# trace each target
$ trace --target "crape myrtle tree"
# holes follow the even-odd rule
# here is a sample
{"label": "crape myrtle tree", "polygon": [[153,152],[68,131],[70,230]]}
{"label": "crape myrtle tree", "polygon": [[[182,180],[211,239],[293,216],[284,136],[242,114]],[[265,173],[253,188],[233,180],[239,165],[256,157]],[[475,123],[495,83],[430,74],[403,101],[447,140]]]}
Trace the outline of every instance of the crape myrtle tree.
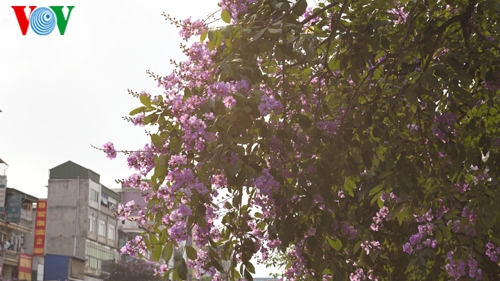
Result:
{"label": "crape myrtle tree", "polygon": [[155,274],[154,270],[157,266],[153,263],[138,259],[134,259],[129,261],[110,264],[107,270],[109,272],[104,274],[100,277],[105,281],[159,281],[164,280],[159,276]]}
{"label": "crape myrtle tree", "polygon": [[[151,75],[161,88],[156,94],[131,92],[143,104],[131,112],[128,120],[137,125],[147,125],[151,140],[143,149],[128,153],[128,166],[139,171],[124,182],[129,186],[143,188],[147,203],[132,202],[120,207],[120,218],[124,219],[136,208],[140,209],[138,225],[150,221],[155,224],[122,249],[124,254],[139,255],[151,250],[155,259],[169,260],[176,248],[176,267],[163,266],[158,272],[186,278],[186,268],[194,268],[198,277],[211,274],[215,280],[245,278],[250,281],[255,270],[251,258],[272,264],[279,260],[285,264],[283,275],[286,280],[499,280],[500,228],[500,194],[498,179],[500,168],[499,96],[500,92],[500,3],[495,0],[413,0],[409,1],[361,0],[317,1],[307,0],[221,0],[221,19],[227,23],[214,27],[205,21],[167,19],[178,26],[182,39],[196,38],[195,43],[182,47],[188,60],[175,63],[175,70],[168,76]],[[113,144],[108,142],[103,148],[111,159],[117,154]],[[199,249],[179,246],[190,235]],[[151,176],[150,183],[140,182],[144,176]]]}

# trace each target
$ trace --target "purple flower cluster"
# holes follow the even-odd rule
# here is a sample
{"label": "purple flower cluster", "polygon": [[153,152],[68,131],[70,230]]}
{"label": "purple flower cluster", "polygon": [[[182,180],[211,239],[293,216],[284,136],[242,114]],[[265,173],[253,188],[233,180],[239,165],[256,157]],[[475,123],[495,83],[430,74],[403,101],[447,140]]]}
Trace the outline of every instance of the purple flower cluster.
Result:
{"label": "purple flower cluster", "polygon": [[[303,29],[305,30],[309,27],[320,21],[321,18],[318,16],[315,17],[309,20],[309,22],[305,25]],[[302,20],[306,19],[312,16],[314,11],[312,7],[307,7],[306,10],[302,16]]]}
{"label": "purple flower cluster", "polygon": [[188,18],[182,21],[181,26],[181,30],[180,28],[179,34],[181,38],[187,41],[189,39],[194,35],[200,35],[208,28],[206,24],[202,21],[198,19],[194,21],[191,20],[191,17]]}
{"label": "purple flower cluster", "polygon": [[489,257],[492,262],[498,263],[499,259],[498,256],[500,253],[500,247],[495,247],[495,245],[493,243],[489,242],[486,245],[486,250],[485,254]]}
{"label": "purple flower cluster", "polygon": [[128,167],[133,168],[138,171],[139,171],[141,175],[146,175],[153,169],[155,165],[154,160],[154,153],[152,147],[148,144],[146,144],[142,151],[136,151],[129,155],[127,159]]}
{"label": "purple flower cluster", "polygon": [[388,207],[384,206],[377,212],[375,217],[373,217],[373,222],[370,227],[373,231],[379,231],[379,227],[382,226],[383,220],[388,221],[391,217]]}
{"label": "purple flower cluster", "polygon": [[221,0],[218,4],[222,6],[222,10],[226,10],[230,12],[231,16],[233,22],[235,22],[237,18],[240,13],[246,13],[248,10],[248,6],[252,4],[256,4],[258,0]]}
{"label": "purple flower cluster", "polygon": [[447,225],[451,227],[451,228],[455,233],[464,232],[467,236],[474,237],[476,236],[476,231],[474,227],[476,216],[475,212],[465,207],[462,211],[462,219],[451,220],[447,222]]}
{"label": "purple flower cluster", "polygon": [[341,230],[342,235],[347,237],[349,241],[355,238],[357,234],[357,230],[352,226],[351,226],[345,222],[343,222]]}
{"label": "purple flower cluster", "polygon": [[140,113],[136,115],[135,115],[132,121],[132,122],[134,125],[143,127],[144,125],[144,119],[145,115],[144,113]]}
{"label": "purple flower cluster", "polygon": [[466,275],[466,270],[468,266],[469,270],[469,277],[478,280],[482,280],[482,270],[476,266],[478,266],[478,262],[474,259],[472,255],[469,255],[467,262],[463,260],[458,260],[458,261],[453,258],[453,251],[449,251],[447,254],[448,262],[445,266],[445,268],[450,276],[456,280]]}
{"label": "purple flower cluster", "polygon": [[420,251],[423,247],[427,247],[436,248],[438,243],[437,240],[431,238],[433,235],[433,231],[434,225],[431,221],[434,219],[434,215],[432,213],[432,209],[429,209],[426,213],[420,216],[415,216],[415,221],[421,223],[418,227],[418,233],[414,234],[410,237],[408,242],[403,245],[403,251],[411,255],[414,251]]}
{"label": "purple flower cluster", "polygon": [[396,24],[402,24],[406,23],[408,15],[408,13],[404,11],[404,6],[401,6],[398,0],[393,4],[395,4],[395,8],[391,9],[390,8],[387,12],[392,15],[395,19],[391,22],[393,22]]}
{"label": "purple flower cluster", "polygon": [[449,132],[451,128],[450,127],[456,120],[456,115],[455,113],[447,112],[446,113],[440,114],[434,116],[434,122],[444,127],[445,131],[448,132]]}
{"label": "purple flower cluster", "polygon": [[126,256],[136,257],[140,255],[143,256],[147,253],[147,248],[142,236],[136,236],[133,240],[129,241],[122,247],[120,251],[122,255],[128,255]]}
{"label": "purple flower cluster", "polygon": [[448,262],[445,266],[445,268],[450,276],[456,280],[458,280],[460,277],[465,276],[467,263],[465,261],[461,260],[456,261],[453,257],[453,253],[454,252],[450,251],[447,254]]}
{"label": "purple flower cluster", "polygon": [[316,128],[317,128],[322,131],[325,135],[336,135],[339,129],[340,120],[336,119],[338,120],[332,121],[318,121],[316,124]]}
{"label": "purple flower cluster", "polygon": [[109,159],[113,159],[116,158],[117,154],[117,153],[114,147],[113,143],[109,142],[108,142],[103,145],[103,147],[104,151]]}
{"label": "purple flower cluster", "polygon": [[367,280],[367,278],[362,268],[356,268],[356,270],[350,274],[349,279],[350,277],[350,281],[362,281]]}
{"label": "purple flower cluster", "polygon": [[268,196],[272,196],[272,193],[278,190],[279,186],[279,184],[270,173],[268,169],[264,169],[262,172],[262,175],[255,179],[254,184],[256,188],[260,191],[260,193]]}
{"label": "purple flower cluster", "polygon": [[297,243],[299,244],[289,252],[289,256],[292,262],[292,266],[286,269],[285,271],[285,275],[287,279],[287,280],[294,281],[302,280],[301,277],[306,276],[310,273],[306,266],[307,260],[303,257],[301,243]]}
{"label": "purple flower cluster", "polygon": [[271,113],[271,111],[274,111],[275,113],[276,114],[282,111],[282,105],[280,101],[275,99],[272,97],[265,94],[261,97],[261,102],[259,106],[258,105],[258,109],[262,116],[265,116]]}
{"label": "purple flower cluster", "polygon": [[397,196],[392,192],[388,193],[384,193],[380,196],[380,200],[383,202],[387,202],[386,201],[395,203],[399,203],[401,202],[401,198]]}
{"label": "purple flower cluster", "polygon": [[121,220],[126,220],[134,210],[135,202],[136,201],[132,200],[128,202],[125,205],[121,204],[118,207],[118,218]]}
{"label": "purple flower cluster", "polygon": [[365,251],[367,255],[370,255],[370,253],[374,253],[376,256],[380,251],[381,249],[380,242],[376,241],[365,241],[359,245]]}
{"label": "purple flower cluster", "polygon": [[167,272],[169,268],[168,269],[168,265],[164,264],[163,264],[158,268],[156,268],[154,269],[155,275],[162,276]]}
{"label": "purple flower cluster", "polygon": [[416,252],[417,251],[421,250],[424,246],[435,248],[436,248],[437,244],[437,240],[429,238],[428,238],[424,240],[425,235],[426,236],[432,236],[433,223],[428,223],[423,225],[419,225],[418,228],[419,232],[415,234],[412,235],[409,240],[403,247],[403,251],[404,251],[409,254],[411,254],[415,248]]}
{"label": "purple flower cluster", "polygon": [[142,176],[139,174],[133,174],[129,176],[129,178],[124,181],[123,186],[124,187],[135,188],[141,185],[141,180]]}
{"label": "purple flower cluster", "polygon": [[217,272],[215,268],[211,267],[210,268],[206,267],[206,264],[211,261],[210,260],[207,250],[202,249],[198,249],[197,254],[197,258],[194,260],[188,260],[186,265],[190,268],[194,268],[195,270],[195,276],[196,278],[201,280],[201,278],[205,275],[215,276]]}
{"label": "purple flower cluster", "polygon": [[[433,136],[440,140],[444,143],[446,143],[445,138],[445,133],[447,133],[451,131],[452,130],[451,126],[456,120],[456,114],[448,112],[447,113],[439,114],[434,116],[434,122],[435,122],[437,126],[432,127],[431,131]],[[454,129],[453,134],[456,134],[456,131]]]}
{"label": "purple flower cluster", "polygon": [[230,96],[227,96],[223,98],[223,104],[229,109],[231,109],[236,103],[236,99],[235,101],[234,97]]}

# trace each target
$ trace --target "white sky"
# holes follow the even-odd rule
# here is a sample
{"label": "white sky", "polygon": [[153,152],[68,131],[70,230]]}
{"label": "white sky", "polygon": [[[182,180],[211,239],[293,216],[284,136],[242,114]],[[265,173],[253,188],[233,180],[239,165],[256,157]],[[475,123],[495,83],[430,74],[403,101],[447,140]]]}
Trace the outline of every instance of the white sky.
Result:
{"label": "white sky", "polygon": [[[113,160],[106,158],[103,152],[93,149],[90,144],[100,147],[106,142],[112,141],[117,149],[139,149],[149,140],[144,133],[144,128],[136,127],[121,118],[140,105],[139,101],[128,94],[127,88],[138,92],[146,90],[153,94],[161,93],[155,82],[144,72],[148,69],[160,75],[167,75],[172,70],[169,59],[184,60],[179,48],[180,39],[177,29],[160,15],[164,12],[182,20],[190,16],[194,19],[203,18],[218,10],[218,0],[163,1],[115,0],[66,0],[62,1],[22,0],[11,0],[0,3],[0,111],[0,156],[9,166],[6,172],[8,185],[39,198],[46,198],[49,170],[69,160],[88,168],[101,175],[101,183],[110,188],[119,188],[114,179],[127,178],[133,171],[128,169],[125,156],[119,156]],[[47,7],[51,5],[74,6],[65,34],[61,37],[56,26],[52,33],[46,36],[38,36],[29,27],[26,36],[22,35],[12,6],[30,6]],[[258,265],[256,276],[267,276],[268,270]]]}
{"label": "white sky", "polygon": [[[128,94],[127,89],[138,91],[147,90],[154,94],[162,93],[155,83],[145,72],[148,68],[157,74],[166,75],[171,71],[170,59],[184,60],[179,48],[180,39],[177,29],[164,20],[160,13],[165,12],[182,20],[191,15],[195,18],[204,18],[207,14],[218,11],[217,0],[165,1],[111,0],[62,1],[13,0],[1,2],[0,8],[0,111],[0,158],[9,164],[6,173],[9,187],[13,187],[38,197],[46,197],[49,169],[70,160],[101,174],[101,182],[109,188],[119,187],[113,180],[128,177],[133,171],[128,169],[124,155],[112,161],[105,157],[104,153],[91,148],[90,144],[100,147],[107,141],[112,141],[118,149],[141,149],[148,139],[144,133],[144,129],[126,122],[121,118],[140,105],[139,101]],[[57,5],[74,5],[65,35],[61,36],[56,27],[52,33],[46,36],[38,36],[29,28],[26,36],[22,35],[11,5],[30,5],[42,6]]]}

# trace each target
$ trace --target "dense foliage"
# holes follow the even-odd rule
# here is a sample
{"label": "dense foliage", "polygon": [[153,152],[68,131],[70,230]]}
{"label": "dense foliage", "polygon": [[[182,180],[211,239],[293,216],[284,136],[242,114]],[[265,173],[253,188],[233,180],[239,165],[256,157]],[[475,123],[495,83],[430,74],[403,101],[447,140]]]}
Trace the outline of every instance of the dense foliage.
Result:
{"label": "dense foliage", "polygon": [[157,281],[164,280],[159,276],[155,274],[155,264],[151,263],[141,260],[136,259],[126,262],[114,263],[110,264],[107,270],[110,273],[106,273],[101,276],[104,281]]}
{"label": "dense foliage", "polygon": [[[155,258],[171,259],[173,250],[192,233],[193,242],[201,248],[181,247],[189,259],[178,256],[177,266],[163,270],[184,277],[186,267],[196,268],[198,276],[210,273],[217,281],[224,271],[232,278],[251,278],[254,268],[251,257],[271,262],[285,259],[284,277],[291,280],[498,280],[500,194],[498,179],[500,171],[500,95],[500,3],[495,0],[350,0],[335,1],[287,0],[221,0],[221,17],[228,25],[208,28],[204,21],[180,21],[167,17],[180,27],[183,39],[200,35],[202,41],[183,48],[189,60],[176,63],[174,72],[166,76],[153,76],[161,90],[156,96],[145,92],[136,95],[143,105],[129,113],[134,124],[152,126],[151,142],[139,151],[129,153],[128,166],[139,171],[125,182],[130,186],[140,186],[147,194],[148,204],[137,223],[155,222],[154,227],[124,247],[123,252],[134,255],[150,250]],[[132,202],[120,208],[120,217],[126,218],[139,202]],[[112,159],[117,153],[109,142],[104,149]],[[150,185],[140,180],[151,174]]]}

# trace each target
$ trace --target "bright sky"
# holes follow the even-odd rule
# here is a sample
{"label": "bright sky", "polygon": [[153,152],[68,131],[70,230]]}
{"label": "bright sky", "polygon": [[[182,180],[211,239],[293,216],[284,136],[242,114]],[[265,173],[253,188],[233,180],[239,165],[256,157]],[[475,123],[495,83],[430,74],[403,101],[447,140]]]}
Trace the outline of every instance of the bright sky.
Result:
{"label": "bright sky", "polygon": [[[147,90],[154,94],[162,93],[155,83],[145,72],[148,68],[158,74],[167,75],[172,70],[169,59],[184,60],[178,46],[181,40],[175,27],[167,22],[161,14],[165,12],[180,19],[188,17],[201,18],[218,10],[217,0],[164,1],[112,0],[61,1],[11,0],[2,2],[0,8],[0,103],[0,156],[9,166],[6,172],[9,187],[13,187],[38,197],[46,197],[49,169],[70,160],[101,174],[101,182],[109,188],[118,188],[115,179],[128,177],[132,171],[128,169],[124,155],[112,161],[105,157],[104,153],[91,148],[90,144],[100,147],[107,141],[113,141],[117,149],[141,149],[147,140],[143,129],[126,122],[121,118],[140,105],[139,101],[127,94],[127,89],[138,91]],[[61,36],[57,29],[47,36],[39,36],[29,28],[26,36],[22,35],[12,6],[24,5],[48,6],[53,5],[75,6],[70,17],[65,35]]]}
{"label": "bright sky", "polygon": [[[170,59],[184,60],[179,48],[180,39],[177,29],[161,17],[162,11],[183,20],[191,15],[193,19],[202,18],[218,10],[218,0],[192,0],[188,1],[158,0],[141,1],[137,0],[90,0],[82,1],[8,0],[0,4],[0,133],[0,157],[9,165],[6,172],[9,187],[15,188],[39,198],[46,198],[49,169],[70,160],[92,170],[101,175],[101,183],[110,188],[119,188],[114,180],[128,177],[132,171],[128,169],[125,156],[119,156],[114,160],[108,160],[103,152],[93,149],[90,144],[100,147],[106,142],[112,141],[117,149],[140,149],[148,140],[144,133],[144,128],[136,127],[121,118],[140,105],[139,101],[128,94],[127,88],[138,92],[146,90],[153,94],[161,93],[154,81],[145,73],[147,69],[161,75],[168,75],[171,70]],[[45,7],[53,5],[74,6],[64,36],[60,36],[57,27],[48,36],[39,36],[29,27],[26,36],[22,34],[12,6],[30,6]],[[266,276],[268,271],[258,266],[256,276]]]}

